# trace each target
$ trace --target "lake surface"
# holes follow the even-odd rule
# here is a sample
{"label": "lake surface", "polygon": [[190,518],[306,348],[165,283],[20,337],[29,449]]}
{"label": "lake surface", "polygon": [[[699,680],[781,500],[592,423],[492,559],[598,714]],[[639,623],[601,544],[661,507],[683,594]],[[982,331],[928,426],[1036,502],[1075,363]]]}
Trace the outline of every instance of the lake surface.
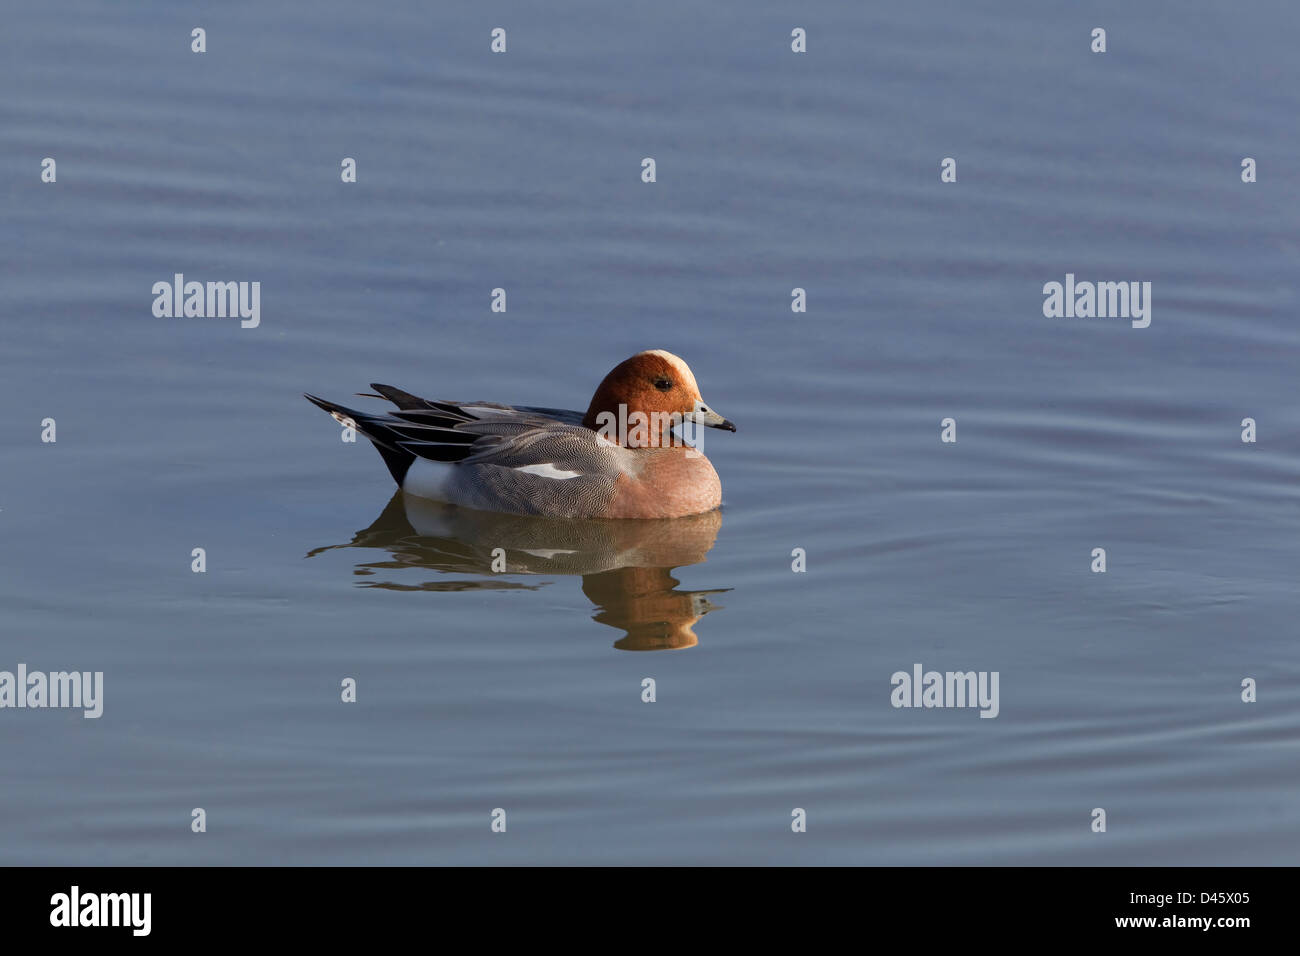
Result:
{"label": "lake surface", "polygon": [[[716,4],[342,4],[177,8],[169,4],[46,3],[13,12],[0,46],[0,669],[103,671],[103,717],[62,709],[0,709],[0,862],[11,864],[1296,864],[1300,833],[1300,658],[1295,641],[1300,539],[1300,401],[1296,394],[1300,73],[1294,4],[1145,4]],[[300,397],[304,390],[346,403],[376,380],[437,398],[584,408],[604,372],[641,348],[669,348],[689,361],[711,406],[739,425],[704,441],[723,482],[723,511],[672,525],[565,528],[403,502],[378,457]],[[260,320],[154,317],[152,285],[180,273],[195,281],[260,281]],[[1046,318],[1043,285],[1077,280],[1151,282],[1150,327],[1121,318]],[[999,710],[893,707],[892,674],[924,670],[998,673]],[[490,52],[493,27],[507,29],[507,53]],[[792,28],[807,29],[807,53],[790,51]],[[356,159],[357,183],[341,183],[342,158]],[[206,28],[206,53],[190,52],[193,27]],[[1242,183],[1242,158],[1257,160],[1258,182]],[[41,182],[42,158],[57,160],[57,182]]]}

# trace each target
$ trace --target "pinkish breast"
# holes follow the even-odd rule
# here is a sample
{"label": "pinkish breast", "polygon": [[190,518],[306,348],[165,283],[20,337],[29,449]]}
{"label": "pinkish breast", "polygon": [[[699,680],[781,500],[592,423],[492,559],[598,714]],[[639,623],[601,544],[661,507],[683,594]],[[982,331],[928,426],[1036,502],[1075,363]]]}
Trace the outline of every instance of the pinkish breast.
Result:
{"label": "pinkish breast", "polygon": [[616,484],[616,491],[608,516],[615,518],[670,518],[710,511],[721,505],[721,487],[718,475],[705,456],[688,448],[673,447],[635,450],[638,473],[621,475]]}

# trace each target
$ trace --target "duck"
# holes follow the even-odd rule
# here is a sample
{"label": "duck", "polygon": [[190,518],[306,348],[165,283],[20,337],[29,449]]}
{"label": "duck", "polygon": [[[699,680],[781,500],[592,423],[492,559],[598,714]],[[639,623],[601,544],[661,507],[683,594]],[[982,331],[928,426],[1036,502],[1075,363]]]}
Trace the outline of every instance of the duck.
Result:
{"label": "duck", "polygon": [[737,426],[705,404],[692,371],[683,359],[663,349],[639,352],[614,367],[599,384],[585,413],[557,408],[424,399],[389,385],[373,384],[371,397],[389,400],[398,410],[379,414],[364,413],[307,393],[305,398],[372,442],[402,492],[420,498],[487,512],[569,519],[664,519],[700,514],[718,509],[722,504],[720,476],[697,445],[687,444],[675,427],[685,422],[735,433]]}

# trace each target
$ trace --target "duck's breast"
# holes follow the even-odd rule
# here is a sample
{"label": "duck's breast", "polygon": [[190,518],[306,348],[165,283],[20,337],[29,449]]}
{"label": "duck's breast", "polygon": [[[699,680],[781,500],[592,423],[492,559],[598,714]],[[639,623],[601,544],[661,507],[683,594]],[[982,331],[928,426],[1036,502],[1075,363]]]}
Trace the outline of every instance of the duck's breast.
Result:
{"label": "duck's breast", "polygon": [[615,483],[615,493],[607,516],[615,518],[671,518],[711,511],[721,505],[721,490],[720,479],[708,459],[701,453],[689,448],[669,448],[637,450],[637,467],[620,476]]}

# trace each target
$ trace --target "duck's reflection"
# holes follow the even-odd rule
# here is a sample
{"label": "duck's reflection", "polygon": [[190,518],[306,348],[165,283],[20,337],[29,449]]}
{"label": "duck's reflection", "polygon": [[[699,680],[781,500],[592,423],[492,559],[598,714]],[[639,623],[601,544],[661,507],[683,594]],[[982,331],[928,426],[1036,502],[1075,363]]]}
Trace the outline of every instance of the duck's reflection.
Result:
{"label": "duck's reflection", "polygon": [[439,504],[397,492],[371,526],[357,533],[350,543],[313,549],[307,557],[343,547],[386,550],[386,558],[356,564],[355,575],[378,578],[385,571],[425,568],[449,575],[472,575],[471,579],[439,579],[416,584],[376,579],[362,585],[366,587],[416,591],[451,591],[541,587],[519,579],[521,575],[582,575],[584,593],[597,606],[596,621],[626,632],[613,646],[623,650],[659,650],[692,647],[699,641],[692,627],[705,614],[718,608],[708,597],[730,589],[679,591],[670,570],[703,562],[714,543],[721,524],[720,512],[663,520],[558,520],[481,512]]}

